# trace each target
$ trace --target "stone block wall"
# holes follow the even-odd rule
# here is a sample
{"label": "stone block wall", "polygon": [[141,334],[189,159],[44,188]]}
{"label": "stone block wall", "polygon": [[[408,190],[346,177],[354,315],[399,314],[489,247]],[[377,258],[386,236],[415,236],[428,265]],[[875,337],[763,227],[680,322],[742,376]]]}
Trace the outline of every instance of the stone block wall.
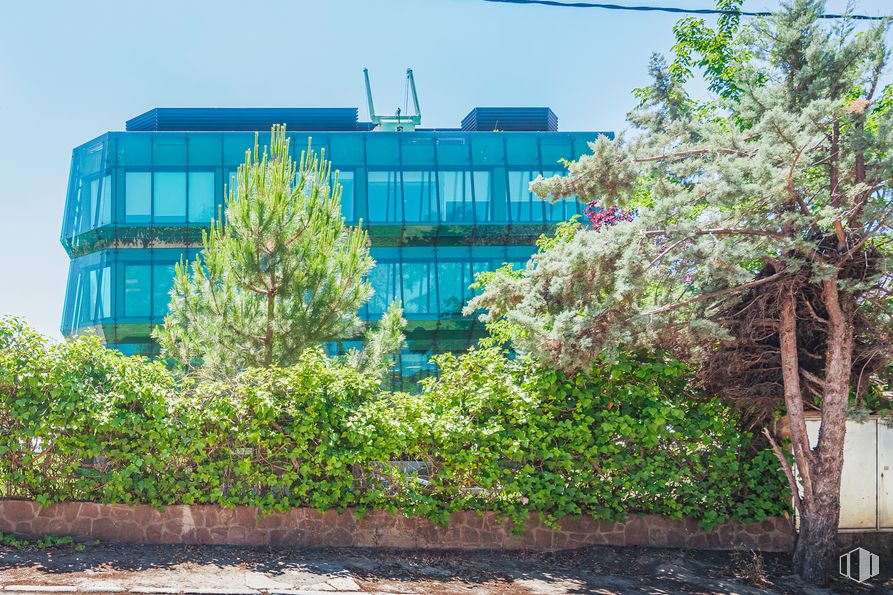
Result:
{"label": "stone block wall", "polygon": [[562,550],[592,545],[673,547],[700,549],[758,549],[764,551],[790,551],[793,545],[794,533],[789,519],[778,517],[747,525],[731,522],[719,526],[709,533],[701,529],[693,519],[676,520],[656,515],[632,515],[625,524],[600,521],[587,517],[563,519],[560,530],[554,530],[533,519],[528,522],[523,535],[513,535],[508,524],[499,522],[494,514],[454,513],[445,527],[421,518],[376,511],[360,519],[352,511],[319,513],[311,509],[296,508],[286,512],[262,515],[253,507],[225,508],[213,505],[169,506],[161,510],[146,505],[106,505],[83,502],[58,503],[45,508],[31,501],[0,500],[0,532],[33,537],[47,534],[63,535],[114,542],[164,544],[208,544],[315,547],[382,547],[428,549]]}

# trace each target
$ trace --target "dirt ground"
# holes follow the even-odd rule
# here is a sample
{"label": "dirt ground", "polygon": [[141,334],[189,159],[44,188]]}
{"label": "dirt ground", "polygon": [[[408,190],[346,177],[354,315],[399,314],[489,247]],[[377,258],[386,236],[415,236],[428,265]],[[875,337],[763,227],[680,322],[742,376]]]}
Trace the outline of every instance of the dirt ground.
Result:
{"label": "dirt ground", "polygon": [[693,551],[665,549],[596,547],[557,553],[489,552],[432,552],[351,548],[337,549],[266,549],[214,546],[158,546],[97,544],[78,552],[74,546],[18,550],[0,546],[0,585],[9,591],[26,587],[76,587],[79,592],[142,593],[292,593],[490,594],[597,593],[689,593],[693,594],[736,593],[747,595],[761,593],[893,593],[893,575],[881,560],[882,574],[865,587],[844,579],[837,580],[829,590],[810,589],[791,574],[787,555]]}

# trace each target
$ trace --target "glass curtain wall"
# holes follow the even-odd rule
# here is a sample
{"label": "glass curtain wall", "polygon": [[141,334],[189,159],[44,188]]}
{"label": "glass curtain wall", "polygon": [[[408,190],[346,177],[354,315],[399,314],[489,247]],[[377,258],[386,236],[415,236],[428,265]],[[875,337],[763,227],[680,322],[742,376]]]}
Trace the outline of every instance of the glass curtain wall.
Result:
{"label": "glass curtain wall", "polygon": [[[529,192],[528,185],[535,177],[564,173],[559,159],[574,159],[590,139],[581,133],[417,133],[329,133],[312,136],[290,132],[295,159],[309,145],[332,160],[342,186],[343,215],[350,224],[362,218],[371,228],[378,224],[452,225],[530,223],[546,225],[565,220],[582,209],[576,201],[543,202]],[[62,235],[63,242],[70,250],[78,236],[105,227],[206,227],[224,203],[224,191],[255,139],[251,133],[167,132],[163,133],[110,133],[74,150]]]}
{"label": "glass curtain wall", "polygon": [[[360,311],[361,318],[376,321],[394,299],[403,302],[410,348],[401,355],[398,371],[408,378],[424,376],[434,368],[427,362],[433,352],[463,349],[481,335],[481,324],[460,314],[463,306],[474,295],[470,287],[476,273],[495,269],[507,261],[522,267],[534,250],[530,238],[583,210],[577,201],[542,202],[528,190],[531,180],[563,172],[562,159],[573,159],[586,152],[596,133],[419,131],[411,133],[289,133],[294,159],[310,147],[332,160],[342,187],[342,212],[349,225],[361,220],[369,230],[377,265],[368,275],[376,294]],[[176,262],[194,258],[200,247],[201,233],[222,211],[226,190],[255,140],[254,133],[230,132],[110,132],[73,150],[61,241],[72,257],[62,324],[66,336],[91,327],[101,333],[108,344],[128,353],[152,353],[151,330],[165,316]],[[403,234],[387,230],[414,228],[423,231]],[[268,143],[268,133],[260,133],[260,145]]]}

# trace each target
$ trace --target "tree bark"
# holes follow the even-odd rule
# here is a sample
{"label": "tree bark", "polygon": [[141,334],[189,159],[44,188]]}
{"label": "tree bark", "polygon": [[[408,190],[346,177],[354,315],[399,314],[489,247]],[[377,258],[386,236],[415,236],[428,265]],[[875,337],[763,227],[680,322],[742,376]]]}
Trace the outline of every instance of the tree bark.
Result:
{"label": "tree bark", "polygon": [[803,495],[794,494],[798,512],[802,512],[802,501],[811,499],[813,491],[812,480],[813,454],[809,446],[804,414],[804,408],[799,376],[799,361],[797,341],[797,326],[796,307],[797,303],[796,288],[792,287],[786,290],[781,302],[779,328],[780,352],[784,390],[785,405],[791,435],[792,449],[803,487]]}
{"label": "tree bark", "polygon": [[[796,463],[804,484],[803,497],[799,498],[800,528],[793,558],[794,570],[808,582],[818,585],[825,585],[834,571],[837,554],[836,541],[840,508],[840,489],[843,460],[846,415],[851,373],[853,345],[853,326],[852,321],[854,306],[850,295],[841,295],[835,277],[822,283],[822,295],[828,314],[829,327],[826,349],[825,372],[821,424],[815,449],[809,449],[802,413],[802,397],[799,406],[792,409],[788,393],[792,398],[795,386],[799,397],[799,383],[789,386],[787,372],[785,376],[785,391]],[[791,364],[790,350],[791,329],[796,342],[796,303],[792,299],[782,306],[781,333],[783,368]]]}

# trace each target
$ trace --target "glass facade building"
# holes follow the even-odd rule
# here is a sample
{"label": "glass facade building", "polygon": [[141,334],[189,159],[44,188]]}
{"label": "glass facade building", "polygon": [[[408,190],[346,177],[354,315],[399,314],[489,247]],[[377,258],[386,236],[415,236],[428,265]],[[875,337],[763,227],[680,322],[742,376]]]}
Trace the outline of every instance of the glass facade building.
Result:
{"label": "glass facade building", "polygon": [[[435,352],[462,350],[483,334],[479,321],[461,315],[462,306],[470,297],[474,274],[510,262],[522,265],[533,252],[534,238],[582,209],[577,201],[543,202],[528,192],[531,179],[562,172],[561,159],[575,159],[600,132],[558,132],[552,124],[507,117],[513,130],[441,129],[419,129],[409,132],[378,132],[356,119],[357,109],[344,110],[152,110],[128,122],[125,132],[109,132],[74,149],[61,238],[71,260],[61,331],[67,336],[93,329],[110,346],[127,353],[154,354],[150,331],[165,318],[175,263],[199,253],[202,232],[223,210],[224,189],[254,142],[255,129],[267,143],[271,123],[286,122],[295,158],[309,146],[333,162],[343,188],[343,215],[349,224],[363,223],[370,233],[376,265],[368,277],[376,293],[359,314],[367,320],[377,320],[391,299],[402,300],[408,321],[407,344],[398,369],[406,377],[424,375],[431,369],[427,359]],[[353,338],[346,337],[333,350],[352,345]],[[505,113],[517,115],[520,108],[507,108]]]}

